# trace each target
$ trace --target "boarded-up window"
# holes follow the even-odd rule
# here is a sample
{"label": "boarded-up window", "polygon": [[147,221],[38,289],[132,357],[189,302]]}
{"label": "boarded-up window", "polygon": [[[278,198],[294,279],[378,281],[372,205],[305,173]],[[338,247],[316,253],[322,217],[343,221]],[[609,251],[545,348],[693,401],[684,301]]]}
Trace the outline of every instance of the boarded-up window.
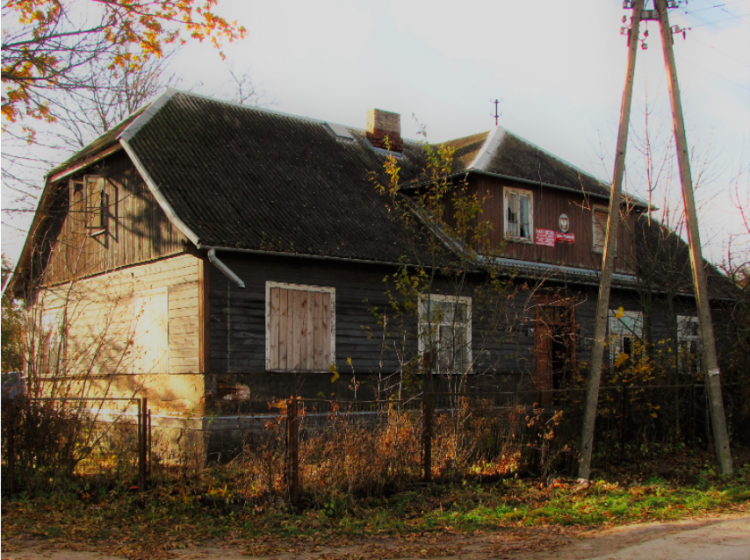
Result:
{"label": "boarded-up window", "polygon": [[609,214],[607,209],[602,207],[595,207],[593,210],[593,251],[599,253],[603,253],[604,249],[607,228],[608,216]]}
{"label": "boarded-up window", "polygon": [[136,292],[133,297],[133,341],[132,352],[134,373],[168,373],[168,292],[167,287],[143,292]]}
{"label": "boarded-up window", "polygon": [[519,189],[505,188],[505,236],[515,240],[532,242],[533,238],[532,234],[533,228],[533,194],[529,191]]}
{"label": "boarded-up window", "polygon": [[328,371],[330,364],[335,362],[335,288],[266,282],[266,367],[268,371],[311,372]]}

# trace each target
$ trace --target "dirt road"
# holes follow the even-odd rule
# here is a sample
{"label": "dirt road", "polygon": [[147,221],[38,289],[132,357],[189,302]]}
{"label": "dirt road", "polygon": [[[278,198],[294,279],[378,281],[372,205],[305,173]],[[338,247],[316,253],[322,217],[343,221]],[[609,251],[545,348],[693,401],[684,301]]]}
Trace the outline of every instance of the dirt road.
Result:
{"label": "dirt road", "polygon": [[3,544],[3,560],[22,560],[43,558],[47,560],[119,560],[126,557],[154,560],[162,558],[216,560],[268,560],[272,559],[295,560],[360,560],[401,559],[481,560],[488,559],[535,560],[750,560],[750,516],[625,526],[595,533],[574,535],[557,527],[525,528],[521,530],[499,529],[497,533],[478,535],[453,534],[374,539],[323,546],[286,545],[270,542],[245,546],[224,546],[193,548],[181,550],[130,551],[122,549],[114,553],[58,549],[47,543]]}

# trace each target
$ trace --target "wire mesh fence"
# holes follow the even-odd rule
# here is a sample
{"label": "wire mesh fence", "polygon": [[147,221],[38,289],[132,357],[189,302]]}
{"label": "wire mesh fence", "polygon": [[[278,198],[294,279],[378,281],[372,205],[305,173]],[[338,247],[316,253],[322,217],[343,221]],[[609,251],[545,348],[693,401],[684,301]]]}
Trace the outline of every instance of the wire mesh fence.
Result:
{"label": "wire mesh fence", "polygon": [[150,471],[151,447],[151,417],[146,398],[71,398],[17,396],[2,400],[2,486],[4,492],[45,490],[82,480],[103,482],[117,480],[132,481],[134,486],[141,490],[145,489]]}
{"label": "wire mesh fence", "polygon": [[[579,460],[577,449],[586,390],[574,388],[561,390],[482,393],[423,393],[414,398],[373,401],[342,401],[294,398],[269,402],[264,413],[202,419],[204,428],[184,427],[187,437],[176,440],[175,446],[196,440],[194,468],[196,473],[213,469],[246,500],[277,499],[318,504],[329,503],[332,496],[382,496],[428,482],[447,482],[471,478],[487,479],[511,476],[574,474]],[[152,463],[156,469],[154,479],[186,470],[187,461],[166,461],[158,444],[152,461],[150,413],[146,399],[17,399],[3,405],[3,489],[11,491],[49,485],[73,478],[104,481],[131,480],[140,490],[146,487]],[[626,462],[670,446],[711,445],[711,427],[703,384],[606,386],[600,392],[595,441],[595,462]],[[743,431],[742,412],[748,405],[736,396],[744,393],[727,384],[725,391],[729,424],[736,434]],[[221,445],[223,432],[232,433],[232,451],[214,455],[208,451]]]}

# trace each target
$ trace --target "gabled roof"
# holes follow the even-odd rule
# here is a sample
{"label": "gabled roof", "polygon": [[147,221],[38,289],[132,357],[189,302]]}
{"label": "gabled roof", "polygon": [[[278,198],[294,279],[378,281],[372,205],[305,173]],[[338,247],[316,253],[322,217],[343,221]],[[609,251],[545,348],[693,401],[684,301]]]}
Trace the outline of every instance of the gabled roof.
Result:
{"label": "gabled roof", "polygon": [[[610,186],[595,177],[499,126],[495,130],[449,141],[444,144],[454,148],[454,175],[471,173],[515,180],[564,190],[577,192],[598,198],[609,199]],[[631,197],[627,197],[628,202],[637,206],[646,206],[643,202]]]}

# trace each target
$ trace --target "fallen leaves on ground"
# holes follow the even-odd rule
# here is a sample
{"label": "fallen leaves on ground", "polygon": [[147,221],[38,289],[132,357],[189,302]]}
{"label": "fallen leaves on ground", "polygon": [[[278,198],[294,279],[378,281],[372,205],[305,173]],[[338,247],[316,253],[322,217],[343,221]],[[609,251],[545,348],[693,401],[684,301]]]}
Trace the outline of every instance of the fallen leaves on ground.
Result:
{"label": "fallen leaves on ground", "polygon": [[[330,508],[310,504],[295,511],[278,502],[244,503],[228,500],[225,507],[214,501],[201,500],[198,483],[166,481],[143,494],[113,491],[87,491],[84,498],[74,492],[35,497],[20,495],[2,501],[2,550],[6,553],[31,540],[50,547],[94,550],[133,559],[158,560],[180,557],[183,550],[208,546],[242,551],[250,558],[310,558],[318,560],[354,560],[453,557],[473,551],[501,559],[522,551],[533,552],[558,547],[584,531],[597,530],[627,523],[670,520],[716,513],[750,511],[750,450],[735,450],[736,475],[724,478],[711,473],[706,457],[682,453],[600,473],[588,486],[573,479],[504,479],[486,482],[464,480],[449,484],[424,486],[389,496],[342,500],[340,507]],[[674,466],[668,473],[664,464]]]}

